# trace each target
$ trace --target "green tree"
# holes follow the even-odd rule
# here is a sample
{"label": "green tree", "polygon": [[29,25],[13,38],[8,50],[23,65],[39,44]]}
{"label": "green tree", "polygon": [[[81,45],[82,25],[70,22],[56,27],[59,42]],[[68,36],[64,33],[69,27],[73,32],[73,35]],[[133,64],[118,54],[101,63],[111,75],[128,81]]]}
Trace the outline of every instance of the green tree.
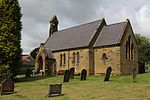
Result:
{"label": "green tree", "polygon": [[14,76],[18,74],[21,64],[21,60],[20,62],[22,50],[21,47],[20,42],[21,44],[21,31],[22,27],[21,18],[22,14],[21,13],[21,9],[17,0],[0,0],[0,71],[1,73],[6,71],[9,70],[14,74]]}
{"label": "green tree", "polygon": [[35,59],[37,54],[38,54],[39,47],[37,48],[36,48],[32,51],[31,51],[30,55]]}
{"label": "green tree", "polygon": [[139,60],[145,62],[145,63],[149,63],[150,61],[150,43],[149,39],[145,37],[140,35],[141,34],[135,34],[136,39],[137,41],[138,47],[138,51],[139,55],[138,53]]}

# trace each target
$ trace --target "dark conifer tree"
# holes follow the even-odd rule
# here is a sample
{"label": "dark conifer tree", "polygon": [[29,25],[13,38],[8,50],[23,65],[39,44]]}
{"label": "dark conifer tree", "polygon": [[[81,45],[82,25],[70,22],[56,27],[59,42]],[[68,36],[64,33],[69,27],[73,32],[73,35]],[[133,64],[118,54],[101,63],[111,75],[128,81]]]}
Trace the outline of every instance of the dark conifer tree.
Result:
{"label": "dark conifer tree", "polygon": [[9,70],[14,74],[14,76],[18,74],[21,64],[21,60],[20,62],[22,50],[21,47],[21,31],[22,27],[21,18],[22,14],[21,13],[21,9],[19,5],[18,0],[0,0],[0,69],[1,73],[6,71]]}

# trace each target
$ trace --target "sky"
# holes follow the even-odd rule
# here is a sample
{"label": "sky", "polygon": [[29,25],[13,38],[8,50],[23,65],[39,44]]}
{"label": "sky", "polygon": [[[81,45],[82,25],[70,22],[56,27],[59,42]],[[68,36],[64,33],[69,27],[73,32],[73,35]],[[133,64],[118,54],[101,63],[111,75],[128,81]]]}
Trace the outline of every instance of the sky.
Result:
{"label": "sky", "polygon": [[117,23],[119,22],[126,21],[126,19],[129,19],[131,23],[134,33],[139,33],[144,36],[145,36],[150,39],[150,0],[19,0],[19,1],[21,8],[22,18],[22,22],[23,28],[21,32],[22,36],[21,46],[23,50],[23,54],[28,54],[34,49],[40,46],[40,43],[42,43],[46,41],[48,37],[49,33],[49,24],[50,18],[54,15],[56,15],[58,19],[59,23],[59,30],[61,30],[67,28],[76,26],[82,24],[98,20],[105,18],[107,24]]}

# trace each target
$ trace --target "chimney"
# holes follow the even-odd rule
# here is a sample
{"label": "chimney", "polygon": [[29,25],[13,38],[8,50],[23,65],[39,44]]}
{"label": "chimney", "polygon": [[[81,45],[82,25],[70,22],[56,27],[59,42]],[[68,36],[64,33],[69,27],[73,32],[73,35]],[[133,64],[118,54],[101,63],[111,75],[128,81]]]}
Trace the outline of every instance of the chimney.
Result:
{"label": "chimney", "polygon": [[49,37],[52,36],[53,33],[57,31],[58,31],[58,20],[56,16],[53,16],[50,21],[50,26],[49,33]]}

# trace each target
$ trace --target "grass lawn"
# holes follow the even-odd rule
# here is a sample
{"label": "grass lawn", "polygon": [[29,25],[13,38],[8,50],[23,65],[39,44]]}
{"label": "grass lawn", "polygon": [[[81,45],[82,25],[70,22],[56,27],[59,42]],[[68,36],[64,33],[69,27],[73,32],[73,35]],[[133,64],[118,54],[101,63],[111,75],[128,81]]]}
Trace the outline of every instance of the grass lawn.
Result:
{"label": "grass lawn", "polygon": [[137,75],[137,81],[133,83],[131,75],[127,76],[114,76],[110,77],[110,81],[108,82],[103,82],[104,76],[88,76],[86,81],[80,81],[80,77],[78,76],[74,77],[76,78],[72,80],[71,79],[69,83],[63,83],[63,87],[62,92],[64,94],[63,96],[55,97],[47,97],[50,83],[62,83],[63,81],[63,76],[59,76],[51,77],[48,76],[44,77],[21,78],[18,79],[18,82],[15,83],[15,91],[16,93],[9,95],[4,95],[0,96],[0,100],[150,100],[150,72],[148,72],[144,74]]}

